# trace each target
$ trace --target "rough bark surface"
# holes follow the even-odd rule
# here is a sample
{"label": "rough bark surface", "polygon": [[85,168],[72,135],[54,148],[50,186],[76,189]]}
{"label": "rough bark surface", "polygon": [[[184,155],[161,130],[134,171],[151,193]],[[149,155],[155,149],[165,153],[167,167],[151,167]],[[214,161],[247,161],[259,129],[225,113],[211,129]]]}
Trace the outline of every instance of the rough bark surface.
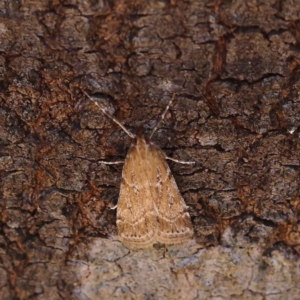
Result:
{"label": "rough bark surface", "polygon": [[[9,1],[0,0],[0,295],[0,299],[270,299],[300,299],[300,195],[299,190],[300,138],[300,2],[295,0],[177,1],[76,0],[52,1],[41,0]],[[110,122],[81,91],[94,95],[130,130],[143,123],[149,132],[173,93],[177,93],[176,103],[152,140],[171,157],[197,162],[194,166],[169,164],[191,213],[196,238],[187,246],[157,247],[153,249],[130,251],[116,240],[116,212],[109,208],[117,203],[122,167],[101,165],[98,160],[116,160],[125,157],[131,141],[122,130]]]}

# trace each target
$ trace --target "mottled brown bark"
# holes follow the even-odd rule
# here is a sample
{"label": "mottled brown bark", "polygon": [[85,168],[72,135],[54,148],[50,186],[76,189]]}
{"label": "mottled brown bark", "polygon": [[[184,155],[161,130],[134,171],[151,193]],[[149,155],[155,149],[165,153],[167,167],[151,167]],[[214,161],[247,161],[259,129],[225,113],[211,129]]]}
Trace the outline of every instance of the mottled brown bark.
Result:
{"label": "mottled brown bark", "polygon": [[[248,1],[145,1],[38,1],[0,1],[0,295],[2,299],[299,299],[300,211],[299,175],[300,75],[300,4],[294,0]],[[195,230],[195,241],[188,247],[174,247],[131,252],[116,240],[115,212],[109,208],[117,202],[122,167],[102,165],[97,161],[123,159],[131,142],[124,132],[103,116],[94,104],[80,90],[85,90],[109,107],[110,112],[131,130],[144,123],[149,132],[173,93],[177,93],[176,101],[164,123],[153,139],[168,155],[179,159],[196,161],[195,166],[170,165],[190,212]]]}

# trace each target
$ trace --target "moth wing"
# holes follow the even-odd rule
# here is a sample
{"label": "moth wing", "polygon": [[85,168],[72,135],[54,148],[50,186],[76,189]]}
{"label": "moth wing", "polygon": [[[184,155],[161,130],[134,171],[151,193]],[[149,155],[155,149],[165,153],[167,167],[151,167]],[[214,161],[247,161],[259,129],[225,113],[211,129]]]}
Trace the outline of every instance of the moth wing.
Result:
{"label": "moth wing", "polygon": [[129,151],[126,157],[122,173],[122,179],[119,198],[117,208],[117,224],[119,240],[124,244],[132,248],[143,248],[148,247],[155,243],[155,239],[157,228],[157,224],[155,218],[154,204],[153,203],[147,175],[147,161],[141,158],[136,148],[137,147],[132,147]]}
{"label": "moth wing", "polygon": [[193,229],[190,216],[187,210],[188,208],[185,203],[183,198],[180,193],[174,178],[168,165],[165,158],[165,155],[162,150],[152,145],[152,160],[156,161],[156,163],[153,167],[151,173],[155,175],[156,185],[151,188],[151,192],[153,199],[154,207],[156,214],[156,219],[158,226],[156,241],[161,243],[170,244],[174,244],[183,242],[189,239],[193,236]]}

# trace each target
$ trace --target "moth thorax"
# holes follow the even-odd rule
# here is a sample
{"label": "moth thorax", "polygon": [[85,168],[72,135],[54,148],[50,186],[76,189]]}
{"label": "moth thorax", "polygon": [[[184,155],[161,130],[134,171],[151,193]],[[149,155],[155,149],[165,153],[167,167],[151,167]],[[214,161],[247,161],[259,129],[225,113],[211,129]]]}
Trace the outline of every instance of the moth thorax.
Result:
{"label": "moth thorax", "polygon": [[146,138],[144,134],[140,135],[137,135],[136,138],[135,145],[139,147],[142,147],[148,144],[149,142],[147,138]]}

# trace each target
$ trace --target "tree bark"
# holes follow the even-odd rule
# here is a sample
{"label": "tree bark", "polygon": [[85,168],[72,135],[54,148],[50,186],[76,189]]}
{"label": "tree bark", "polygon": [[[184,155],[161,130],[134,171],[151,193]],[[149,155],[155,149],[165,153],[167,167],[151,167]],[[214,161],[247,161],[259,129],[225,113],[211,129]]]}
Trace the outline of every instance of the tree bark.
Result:
{"label": "tree bark", "polygon": [[[298,51],[300,39],[300,4],[294,0],[248,1],[148,1],[105,1],[26,1],[0,1],[0,4],[0,214],[0,299],[295,299],[299,299],[300,235],[300,198],[299,194],[300,56]],[[101,160],[111,161],[124,159],[131,142],[126,133],[104,116],[96,105],[86,97],[83,90],[91,95],[132,132],[142,124],[149,134],[173,93],[178,96],[161,126],[152,139],[167,155],[176,159],[196,161],[194,166],[170,163],[170,167],[191,214],[195,235],[190,244],[166,247],[162,245],[147,250],[130,250],[117,241],[116,212],[110,208],[117,203],[121,178],[122,166],[100,164]]]}

